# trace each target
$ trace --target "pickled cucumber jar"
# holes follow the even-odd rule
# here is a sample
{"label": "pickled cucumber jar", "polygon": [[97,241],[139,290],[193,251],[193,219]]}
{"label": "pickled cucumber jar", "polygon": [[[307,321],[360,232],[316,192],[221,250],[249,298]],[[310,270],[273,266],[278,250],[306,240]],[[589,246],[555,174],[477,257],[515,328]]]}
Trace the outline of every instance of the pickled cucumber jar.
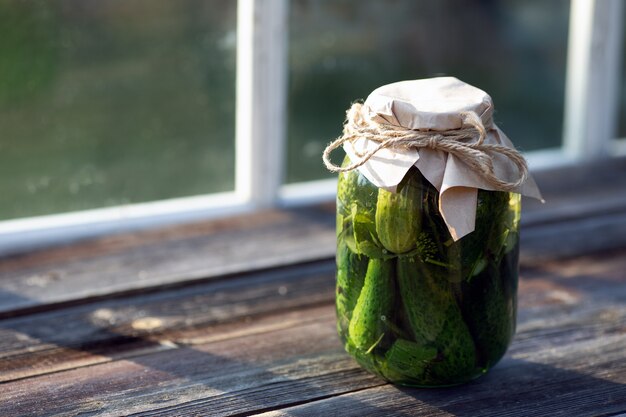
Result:
{"label": "pickled cucumber jar", "polygon": [[[448,386],[464,383],[485,373],[504,355],[515,331],[518,272],[520,195],[515,193],[479,190],[476,211],[475,230],[457,241],[453,240],[438,209],[438,192],[414,166],[408,172],[394,193],[376,187],[357,170],[339,173],[337,201],[336,307],[338,331],[346,350],[365,368],[391,382],[403,385],[425,387]],[[344,166],[350,162],[346,156]]]}
{"label": "pickled cucumber jar", "polygon": [[[521,195],[543,200],[523,157],[493,121],[494,105],[488,93],[452,77],[403,81],[380,87],[372,92],[363,103],[354,102],[348,110],[342,136],[329,144],[322,155],[325,166],[339,175],[337,198],[336,310],[338,332],[346,350],[366,369],[393,383],[422,387],[452,386],[466,382],[487,372],[505,353],[515,332]],[[336,165],[329,159],[332,151],[341,147],[347,153],[342,165]]]}

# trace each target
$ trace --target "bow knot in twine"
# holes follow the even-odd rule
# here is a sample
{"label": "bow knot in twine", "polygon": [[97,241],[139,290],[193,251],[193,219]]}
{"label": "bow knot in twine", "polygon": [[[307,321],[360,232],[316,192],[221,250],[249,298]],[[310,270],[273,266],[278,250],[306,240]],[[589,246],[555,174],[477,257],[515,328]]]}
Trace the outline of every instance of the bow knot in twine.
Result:
{"label": "bow knot in twine", "polygon": [[[379,123],[372,120],[367,116],[362,103],[354,103],[348,111],[343,131],[343,135],[328,145],[323,154],[323,160],[327,169],[333,172],[344,172],[351,171],[363,165],[379,151],[386,148],[405,149],[412,148],[416,149],[427,148],[446,152],[457,157],[467,165],[492,187],[497,190],[506,191],[512,191],[524,183],[528,175],[528,168],[524,157],[516,150],[503,145],[486,143],[487,131],[480,118],[475,112],[462,112],[463,126],[458,129],[443,131],[424,131],[408,129],[400,126]],[[347,142],[352,143],[361,137],[378,144],[369,151],[361,152],[355,151],[360,160],[343,167],[333,164],[330,160],[330,155],[333,151]],[[499,154],[507,158],[517,167],[518,177],[515,181],[504,181],[497,177],[494,171],[494,154]]]}

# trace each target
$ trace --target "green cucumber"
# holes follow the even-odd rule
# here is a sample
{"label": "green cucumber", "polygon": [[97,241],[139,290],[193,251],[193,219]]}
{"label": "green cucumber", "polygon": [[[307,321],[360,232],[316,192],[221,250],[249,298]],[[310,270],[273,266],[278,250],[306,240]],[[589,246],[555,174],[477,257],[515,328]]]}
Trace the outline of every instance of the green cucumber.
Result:
{"label": "green cucumber", "polygon": [[[380,244],[376,235],[375,216],[378,188],[371,183],[357,170],[339,173],[337,200],[337,236],[344,239],[354,253],[365,255],[369,257],[384,258],[386,254]],[[349,165],[350,161],[347,156],[344,160],[343,166]]]}
{"label": "green cucumber", "polygon": [[471,374],[475,370],[476,358],[476,352],[473,340],[459,308],[455,297],[446,278],[447,269],[439,266],[426,264],[418,257],[398,257],[397,276],[399,289],[403,302],[404,309],[409,326],[415,338],[419,345],[429,344],[436,347],[439,353],[437,358],[429,365],[428,373],[434,383],[438,381],[453,381]]}
{"label": "green cucumber", "polygon": [[[478,190],[477,206],[475,220],[475,230],[457,241],[453,241],[447,230],[443,230],[445,225],[440,215],[436,210],[436,202],[431,201],[427,210],[432,230],[437,230],[437,241],[446,243],[439,247],[443,262],[449,265],[448,280],[452,282],[468,281],[483,271],[494,257],[496,258],[505,251],[507,245],[516,240],[515,232],[509,233],[512,228],[508,218],[514,216],[510,209],[509,200],[510,193],[482,190]],[[447,238],[442,240],[447,234]]]}
{"label": "green cucumber", "polygon": [[391,375],[402,378],[411,378],[420,380],[424,379],[430,362],[436,358],[438,353],[436,348],[419,344],[403,339],[397,339],[385,355],[386,362],[382,370],[383,375]]}
{"label": "green cucumber", "polygon": [[495,260],[495,263],[498,264],[506,254],[510,253],[517,245],[519,238],[519,224],[521,212],[521,195],[514,193],[508,193],[507,204],[502,208],[502,212],[500,216],[502,220],[497,226],[493,228],[490,240],[489,250]]}
{"label": "green cucumber", "polygon": [[422,195],[421,176],[410,170],[407,176],[400,185],[396,193],[380,189],[378,195],[376,210],[376,230],[378,237],[384,248],[391,252],[398,254],[407,252],[415,248],[417,238],[421,225],[421,213]]}
{"label": "green cucumber", "polygon": [[[347,217],[351,215],[353,210],[353,206],[356,205],[359,212],[364,214],[369,213],[374,214],[378,192],[378,188],[370,182],[356,169],[351,171],[340,173],[338,178],[337,199],[337,210],[342,216]],[[346,156],[341,167],[344,167],[350,164],[350,159]]]}
{"label": "green cucumber", "polygon": [[475,223],[475,230],[455,243],[460,246],[460,261],[463,277],[468,280],[482,272],[492,257],[501,252],[506,239],[505,217],[509,210],[509,193],[505,192],[478,190],[478,196]]}
{"label": "green cucumber", "polygon": [[[510,287],[516,283],[517,270],[510,270],[507,254],[499,268],[491,264],[487,268],[465,285],[462,290],[465,295],[462,307],[464,316],[474,338],[481,361],[485,366],[489,367],[495,363],[504,355],[515,332],[515,314],[516,308],[513,288],[506,288],[505,283]],[[500,273],[505,273],[508,277],[504,282]]]}
{"label": "green cucumber", "polygon": [[364,283],[365,276],[367,271],[368,259],[364,256],[353,253],[343,239],[339,239],[338,244],[336,258],[337,271],[336,276],[336,306],[339,328],[347,328],[348,324]]}
{"label": "green cucumber", "polygon": [[[353,198],[358,188],[357,182],[359,173],[354,170],[352,171],[339,173],[337,187],[337,197],[336,201],[337,205],[337,213],[345,218],[350,215]],[[341,167],[343,167],[350,163],[347,155]]]}
{"label": "green cucumber", "polygon": [[389,319],[393,309],[394,284],[393,280],[394,272],[394,262],[380,259],[370,259],[368,265],[364,283],[351,317],[348,331],[350,340],[355,347],[363,351],[369,352],[381,341],[387,328],[385,322]]}
{"label": "green cucumber", "polygon": [[415,340],[422,343],[435,341],[442,330],[447,318],[445,314],[449,306],[456,302],[448,286],[448,282],[445,276],[447,269],[437,265],[426,264],[417,256],[410,257],[403,256],[397,259],[397,277],[399,289],[402,298],[404,311],[409,325]]}
{"label": "green cucumber", "polygon": [[430,377],[435,381],[461,381],[469,378],[476,370],[476,348],[468,328],[462,317],[459,307],[455,304],[449,306],[445,314],[446,318],[443,329],[439,335],[436,342],[439,352],[437,360],[432,363],[429,370]]}
{"label": "green cucumber", "polygon": [[348,340],[344,345],[345,350],[362,366],[367,369],[375,373],[380,374],[381,368],[384,363],[383,357],[379,356],[376,352],[367,352],[363,350],[357,348]]}

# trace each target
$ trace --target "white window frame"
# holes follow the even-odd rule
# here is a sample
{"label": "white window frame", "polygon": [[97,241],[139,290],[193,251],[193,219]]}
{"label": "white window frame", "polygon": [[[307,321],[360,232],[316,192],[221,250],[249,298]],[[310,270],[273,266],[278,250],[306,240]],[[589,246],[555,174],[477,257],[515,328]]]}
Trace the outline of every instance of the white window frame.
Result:
{"label": "white window frame", "polygon": [[[284,185],[287,107],[288,0],[237,0],[236,147],[235,190],[230,192],[28,218],[0,221],[0,254],[13,253],[47,245],[112,233],[193,221],[279,206],[292,206],[332,200],[335,194],[336,180],[324,180]],[[616,128],[622,44],[623,0],[571,0],[566,82],[563,147],[526,153],[531,170],[549,169],[600,157],[626,153],[626,146],[613,146]]]}
{"label": "white window frame", "polygon": [[577,160],[588,160],[608,156],[611,151],[611,143],[616,137],[622,46],[623,0],[572,0],[570,14],[570,27],[568,45],[568,52],[563,142],[563,150],[568,157]]}

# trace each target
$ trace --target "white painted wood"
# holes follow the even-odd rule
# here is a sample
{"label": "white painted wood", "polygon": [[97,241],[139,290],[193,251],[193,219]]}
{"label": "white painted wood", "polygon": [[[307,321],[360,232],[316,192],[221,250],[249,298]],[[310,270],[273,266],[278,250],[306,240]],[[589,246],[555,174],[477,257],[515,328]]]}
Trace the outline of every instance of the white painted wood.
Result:
{"label": "white painted wood", "polygon": [[299,206],[324,202],[330,202],[335,200],[337,191],[337,178],[327,179],[297,183],[283,185],[280,190],[279,197],[280,205],[286,207]]}
{"label": "white painted wood", "polygon": [[238,0],[237,65],[236,146],[236,192],[245,200],[257,207],[268,207],[276,204],[280,187],[282,183],[285,164],[287,59],[287,0]]}
{"label": "white painted wood", "polygon": [[571,6],[567,69],[564,126],[564,149],[569,156],[579,159],[594,159],[608,154],[610,142],[615,137],[618,99],[618,88],[620,84],[619,71],[621,61],[623,6],[623,0],[572,0]]}
{"label": "white painted wood", "polygon": [[227,192],[200,196],[171,199],[154,202],[124,205],[113,207],[3,221],[0,222],[0,255],[22,252],[55,244],[59,244],[116,233],[184,223],[251,211],[253,208],[233,192]]}
{"label": "white painted wood", "polygon": [[545,149],[527,152],[524,155],[527,161],[530,172],[535,172],[560,168],[570,166],[579,162],[573,157],[565,152],[563,148],[553,148],[549,149]]}

